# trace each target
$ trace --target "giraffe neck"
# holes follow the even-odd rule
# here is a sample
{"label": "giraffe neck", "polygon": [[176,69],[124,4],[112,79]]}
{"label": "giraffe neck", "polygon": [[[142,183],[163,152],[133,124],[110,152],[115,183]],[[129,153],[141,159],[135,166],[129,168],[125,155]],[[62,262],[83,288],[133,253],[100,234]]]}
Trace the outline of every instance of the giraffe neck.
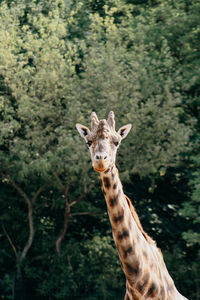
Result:
{"label": "giraffe neck", "polygon": [[[118,175],[118,171],[115,166],[105,173],[101,175],[102,182],[103,186],[102,188],[104,193],[107,205],[108,212],[111,224],[113,233],[113,237],[117,248],[124,272],[128,281],[133,286],[136,282],[138,277],[142,276],[142,270],[144,269],[143,260],[141,257],[141,244],[145,244],[144,237],[138,227],[132,216],[128,203],[124,194],[121,182]],[[142,249],[146,249],[146,245],[143,245]]]}
{"label": "giraffe neck", "polygon": [[[112,228],[113,236],[127,281],[126,299],[146,299],[150,297],[152,299],[157,299],[157,297],[161,297],[161,299],[177,299],[175,298],[169,298],[169,294],[168,289],[174,295],[176,289],[172,280],[169,275],[160,252],[156,247],[155,243],[144,232],[135,211],[131,212],[130,205],[127,198],[123,192],[123,190],[116,166],[114,166],[103,173],[101,173],[102,187],[105,197],[109,216]],[[168,286],[166,288],[163,283],[167,281]]]}

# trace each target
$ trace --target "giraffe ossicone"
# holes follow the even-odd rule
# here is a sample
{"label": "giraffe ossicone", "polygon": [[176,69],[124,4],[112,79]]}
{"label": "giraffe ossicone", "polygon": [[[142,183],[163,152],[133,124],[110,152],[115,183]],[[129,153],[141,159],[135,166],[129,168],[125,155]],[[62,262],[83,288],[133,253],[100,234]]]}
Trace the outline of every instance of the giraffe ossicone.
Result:
{"label": "giraffe ossicone", "polygon": [[114,112],[110,111],[107,120],[99,120],[95,112],[91,113],[91,130],[87,127],[80,124],[76,124],[77,130],[84,139],[90,150],[93,168],[100,173],[102,184],[102,189],[105,196],[109,218],[111,223],[114,240],[117,248],[124,273],[126,277],[126,289],[125,300],[180,300],[187,299],[179,293],[175,286],[173,281],[167,270],[161,251],[156,247],[156,243],[144,232],[138,216],[129,198],[124,194],[123,189],[115,163],[117,150],[121,142],[128,134],[131,129],[131,123],[121,127],[117,132],[115,129],[115,119]]}

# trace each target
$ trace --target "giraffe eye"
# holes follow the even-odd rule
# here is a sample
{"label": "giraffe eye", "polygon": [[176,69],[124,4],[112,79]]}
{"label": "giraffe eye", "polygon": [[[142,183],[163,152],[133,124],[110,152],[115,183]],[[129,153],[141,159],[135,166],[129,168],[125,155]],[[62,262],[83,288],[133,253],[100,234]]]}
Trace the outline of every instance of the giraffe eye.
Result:
{"label": "giraffe eye", "polygon": [[93,142],[89,141],[86,143],[89,148],[92,144],[92,143]]}
{"label": "giraffe eye", "polygon": [[115,144],[114,145],[117,147],[119,144],[119,142],[117,141],[113,143]]}

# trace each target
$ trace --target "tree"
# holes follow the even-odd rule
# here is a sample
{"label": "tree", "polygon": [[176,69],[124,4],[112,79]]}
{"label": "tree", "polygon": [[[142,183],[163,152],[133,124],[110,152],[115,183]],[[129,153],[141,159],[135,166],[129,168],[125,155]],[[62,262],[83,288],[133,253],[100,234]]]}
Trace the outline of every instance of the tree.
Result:
{"label": "tree", "polygon": [[[61,215],[65,219],[59,225],[63,227],[58,236],[56,246],[59,255],[61,242],[66,232],[72,207],[80,201],[87,193],[88,186],[94,182],[87,182],[81,174],[85,175],[89,167],[84,168],[79,157],[81,151],[76,151],[79,146],[78,140],[72,136],[76,113],[73,108],[79,106],[71,100],[73,75],[75,77],[76,47],[66,42],[67,35],[65,8],[64,4],[58,1],[54,3],[48,13],[43,14],[41,5],[32,4],[27,14],[25,4],[7,6],[4,2],[0,12],[2,25],[0,34],[1,44],[0,48],[1,58],[1,86],[2,90],[1,103],[1,150],[0,154],[1,170],[1,180],[3,185],[10,185],[18,195],[15,200],[4,203],[5,213],[2,217],[4,235],[8,240],[16,256],[17,276],[21,278],[21,271],[22,265],[33,242],[35,229],[34,216],[38,207],[36,200],[45,189],[59,190]],[[6,221],[11,220],[8,216],[8,207],[17,208],[16,200],[20,195],[25,202],[28,208],[23,207],[24,211],[20,209],[20,214],[24,214],[27,208],[28,214],[28,238],[25,234],[19,245],[15,245],[9,232],[15,229]],[[80,181],[85,188],[80,190],[73,178],[79,174]],[[69,188],[74,191],[72,198],[68,194]],[[26,24],[19,23],[26,17]],[[44,200],[40,196],[40,201]]]}
{"label": "tree", "polygon": [[200,236],[199,232],[200,232],[199,203],[200,187],[199,189],[200,171],[199,166],[200,166],[199,162],[200,162],[198,155],[194,159],[195,170],[192,174],[190,181],[191,189],[191,199],[185,201],[182,209],[181,210],[181,214],[186,218],[188,226],[182,234],[185,240],[190,251],[190,259],[191,259],[189,271],[193,280],[194,291],[194,295],[198,300],[199,294],[200,283],[198,270],[199,269],[200,255],[199,248],[200,240]]}
{"label": "tree", "polygon": [[[128,157],[129,161],[126,160],[124,164],[131,166],[132,172],[145,175],[150,173],[154,173],[160,170],[164,171],[167,167],[175,165],[180,157],[180,153],[187,148],[188,139],[191,132],[189,126],[179,120],[183,112],[181,105],[181,95],[176,87],[180,80],[181,74],[176,69],[176,63],[172,56],[166,40],[163,36],[160,42],[161,44],[159,50],[154,40],[150,41],[146,39],[146,35],[152,30],[154,23],[149,26],[149,16],[142,16],[133,20],[130,7],[117,6],[118,2],[113,1],[113,7],[105,6],[105,18],[97,14],[91,16],[92,21],[90,26],[91,30],[86,42],[88,46],[84,51],[83,70],[78,86],[81,97],[82,109],[88,110],[88,106],[92,111],[99,107],[100,117],[105,115],[112,108],[116,113],[118,120],[123,123],[125,119],[134,125],[128,146],[126,146],[132,154],[128,156],[125,149],[122,150],[123,157]],[[122,18],[118,17],[121,12]],[[117,22],[115,17],[117,14]]]}

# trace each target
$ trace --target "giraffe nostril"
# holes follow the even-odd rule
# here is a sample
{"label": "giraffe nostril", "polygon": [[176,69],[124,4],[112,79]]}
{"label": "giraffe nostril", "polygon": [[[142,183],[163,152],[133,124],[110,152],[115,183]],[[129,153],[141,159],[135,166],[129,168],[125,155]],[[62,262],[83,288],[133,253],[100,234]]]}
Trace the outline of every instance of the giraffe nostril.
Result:
{"label": "giraffe nostril", "polygon": [[96,154],[95,157],[96,160],[103,160],[101,159],[106,160],[108,158],[107,154],[101,154],[103,155],[100,154]]}

